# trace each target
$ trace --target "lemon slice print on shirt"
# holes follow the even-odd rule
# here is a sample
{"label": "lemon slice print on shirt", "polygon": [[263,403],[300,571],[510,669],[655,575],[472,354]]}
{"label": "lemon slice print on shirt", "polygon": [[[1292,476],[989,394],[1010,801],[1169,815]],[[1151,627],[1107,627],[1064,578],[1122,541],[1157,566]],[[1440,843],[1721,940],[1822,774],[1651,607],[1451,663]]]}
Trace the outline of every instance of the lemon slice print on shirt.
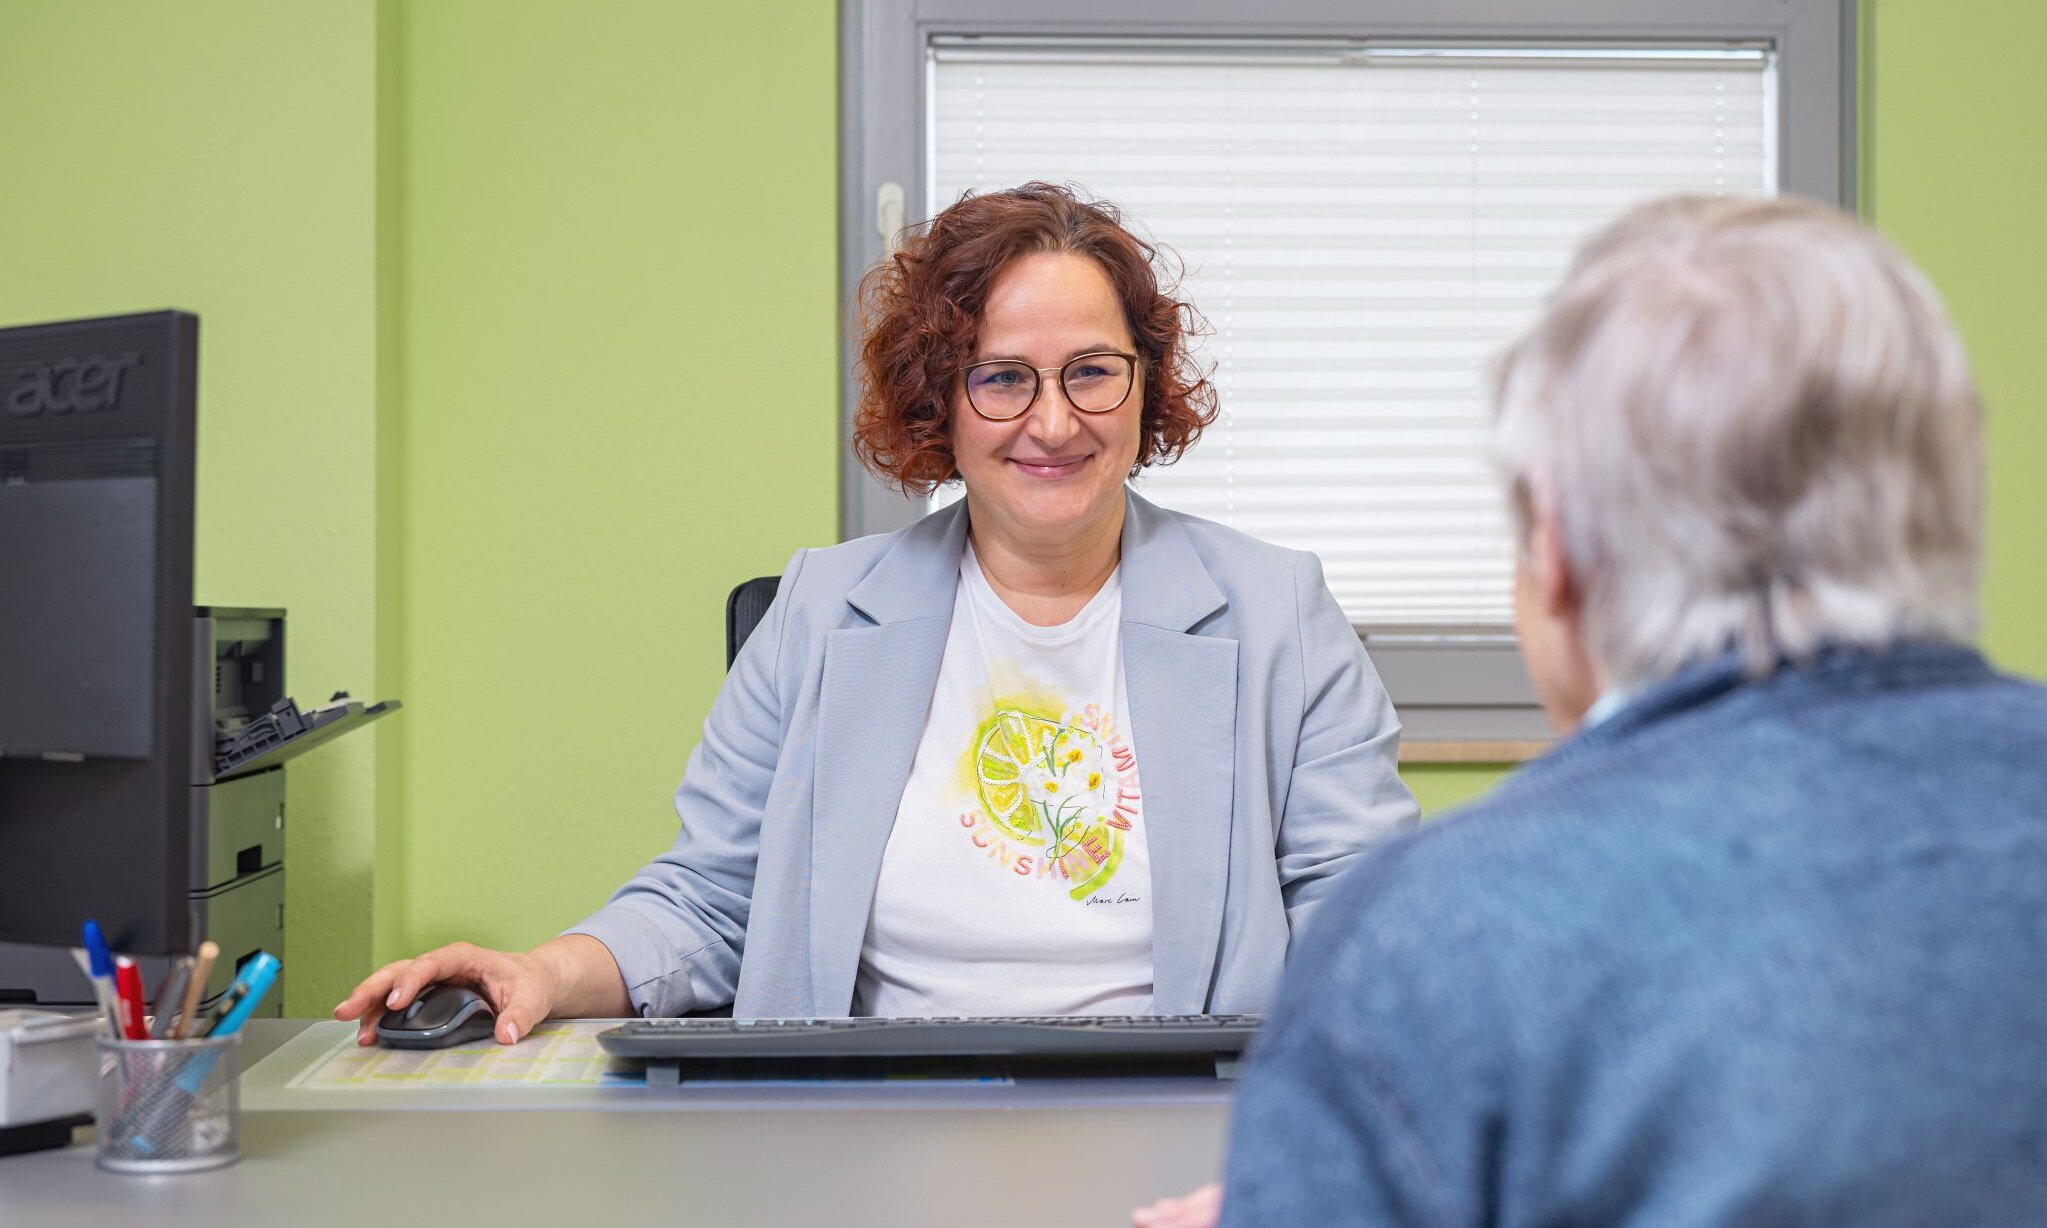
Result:
{"label": "lemon slice print on shirt", "polygon": [[1035,810],[1026,806],[1025,768],[1039,757],[1047,738],[1056,740],[1064,727],[1053,721],[1011,709],[1000,709],[984,727],[976,753],[976,772],[979,795],[987,814],[1013,838],[1023,843],[1041,843],[1043,838],[1039,817]]}

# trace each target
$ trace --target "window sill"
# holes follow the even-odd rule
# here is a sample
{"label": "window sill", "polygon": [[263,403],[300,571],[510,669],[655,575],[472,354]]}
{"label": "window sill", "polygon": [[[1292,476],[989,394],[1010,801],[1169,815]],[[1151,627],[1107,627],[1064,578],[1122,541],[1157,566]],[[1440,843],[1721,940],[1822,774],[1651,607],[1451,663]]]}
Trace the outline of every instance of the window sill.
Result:
{"label": "window sill", "polygon": [[1522,763],[1541,756],[1555,744],[1551,741],[1535,740],[1474,739],[1470,740],[1428,740],[1404,741],[1399,748],[1398,763],[1405,764],[1511,765]]}

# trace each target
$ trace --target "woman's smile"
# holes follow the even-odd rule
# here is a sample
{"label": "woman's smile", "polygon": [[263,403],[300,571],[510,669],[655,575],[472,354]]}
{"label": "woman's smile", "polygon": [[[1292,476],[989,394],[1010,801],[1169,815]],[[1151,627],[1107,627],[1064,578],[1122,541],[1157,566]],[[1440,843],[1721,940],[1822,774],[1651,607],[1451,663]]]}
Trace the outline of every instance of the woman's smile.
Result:
{"label": "woman's smile", "polygon": [[1008,457],[1009,463],[1025,476],[1040,480],[1057,480],[1076,476],[1092,458],[1092,453],[1054,457]]}

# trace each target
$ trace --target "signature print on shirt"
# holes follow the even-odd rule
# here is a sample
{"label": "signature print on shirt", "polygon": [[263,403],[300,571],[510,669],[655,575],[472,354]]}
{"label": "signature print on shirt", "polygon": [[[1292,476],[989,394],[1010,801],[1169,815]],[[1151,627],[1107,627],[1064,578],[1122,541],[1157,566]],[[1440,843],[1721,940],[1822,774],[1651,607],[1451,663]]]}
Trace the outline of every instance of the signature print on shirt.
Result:
{"label": "signature print on shirt", "polygon": [[1092,703],[1069,722],[1015,705],[998,705],[993,715],[979,726],[970,751],[981,808],[960,817],[974,844],[1020,878],[1066,883],[1071,900],[1080,901],[1115,878],[1141,810],[1136,761],[1128,742],[1116,732],[1112,716]]}

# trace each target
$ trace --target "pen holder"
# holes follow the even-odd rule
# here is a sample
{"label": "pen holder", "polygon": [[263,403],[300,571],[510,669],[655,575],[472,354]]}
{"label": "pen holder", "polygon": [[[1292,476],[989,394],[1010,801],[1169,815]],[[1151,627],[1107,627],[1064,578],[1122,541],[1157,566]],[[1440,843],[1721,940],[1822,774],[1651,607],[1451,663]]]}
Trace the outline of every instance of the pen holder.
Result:
{"label": "pen holder", "polygon": [[202,1171],[234,1163],[239,1157],[239,1034],[183,1041],[132,1041],[98,1038],[99,1074],[95,1121],[97,1129],[97,1165],[104,1170],[135,1173],[174,1173]]}

